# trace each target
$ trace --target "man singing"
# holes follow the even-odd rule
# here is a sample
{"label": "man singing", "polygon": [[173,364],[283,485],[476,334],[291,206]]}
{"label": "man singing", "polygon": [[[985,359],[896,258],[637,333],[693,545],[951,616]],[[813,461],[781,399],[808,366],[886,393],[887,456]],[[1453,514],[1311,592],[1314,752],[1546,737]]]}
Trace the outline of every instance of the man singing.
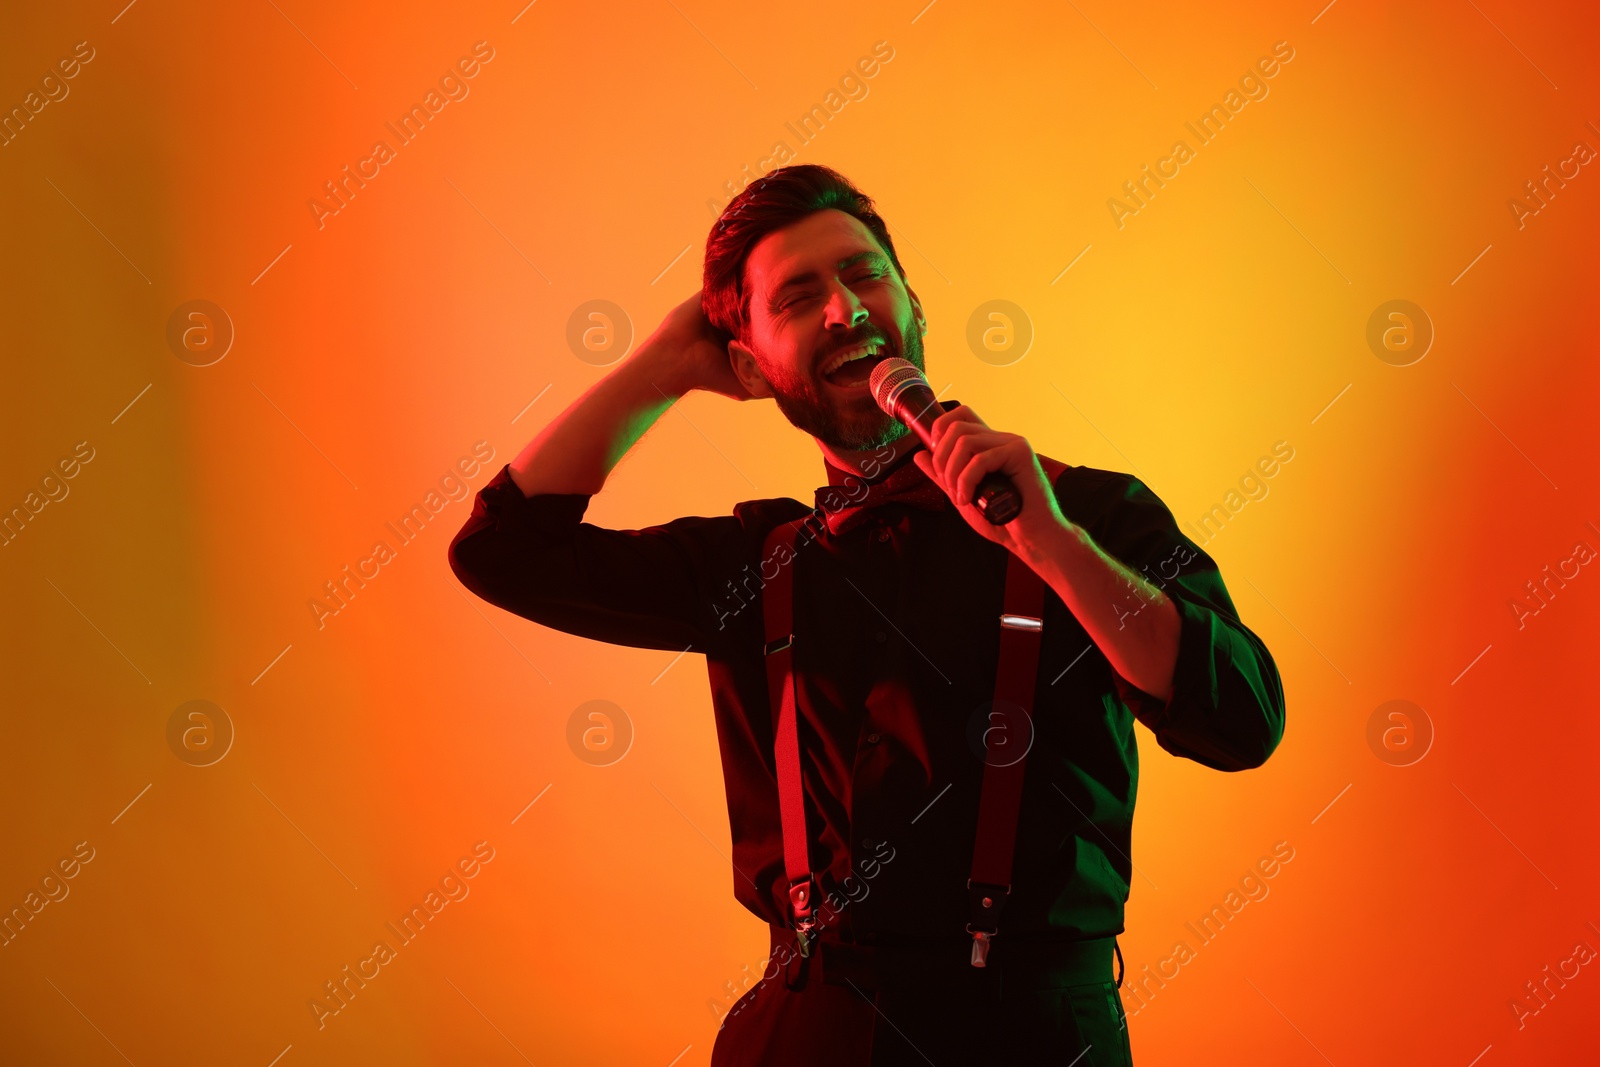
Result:
{"label": "man singing", "polygon": [[[1041,458],[1023,436],[990,428],[974,411],[950,399],[933,425],[931,449],[876,403],[867,383],[874,364],[894,356],[924,369],[925,315],[872,200],[828,167],[784,166],[755,181],[725,208],[707,240],[702,291],[676,308],[638,349],[562,413],[483,488],[449,551],[454,573],[481,598],[544,625],[595,640],[706,656],[728,801],[737,900],[770,925],[772,954],[761,980],[727,1011],[713,1049],[712,1064],[1054,1064],[1099,1067],[1130,1064],[1117,944],[1132,871],[1130,840],[1138,773],[1134,718],[1168,751],[1222,771],[1259,767],[1282,739],[1285,702],[1276,666],[1261,640],[1240,622],[1214,561],[1179,530],[1163,501],[1133,476]],[[642,530],[608,530],[581,520],[615,464],[674,402],[696,388],[738,399],[768,398],[821,448],[827,480],[812,507],[791,498],[744,501],[723,517],[684,517]],[[1021,495],[1021,513],[1002,525],[973,503],[980,481],[998,471]]]}

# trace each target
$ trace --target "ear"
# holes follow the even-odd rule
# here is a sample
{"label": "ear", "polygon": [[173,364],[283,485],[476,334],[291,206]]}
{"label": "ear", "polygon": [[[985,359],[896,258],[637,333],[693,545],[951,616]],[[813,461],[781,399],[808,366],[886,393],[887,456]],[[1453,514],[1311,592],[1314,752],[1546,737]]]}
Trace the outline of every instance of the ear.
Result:
{"label": "ear", "polygon": [[773,396],[773,391],[760,370],[751,349],[739,339],[735,338],[729,340],[727,347],[730,365],[736,377],[748,393],[754,398],[769,398]]}
{"label": "ear", "polygon": [[919,298],[913,289],[908,285],[906,290],[914,312],[914,318],[921,334],[925,337],[927,332],[926,317]]}

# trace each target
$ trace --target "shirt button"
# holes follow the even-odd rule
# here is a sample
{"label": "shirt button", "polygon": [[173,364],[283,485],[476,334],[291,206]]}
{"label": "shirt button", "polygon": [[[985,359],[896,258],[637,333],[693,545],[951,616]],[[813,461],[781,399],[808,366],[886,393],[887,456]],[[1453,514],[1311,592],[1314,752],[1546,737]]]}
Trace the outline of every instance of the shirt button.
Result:
{"label": "shirt button", "polygon": [[880,734],[876,732],[870,732],[866,739],[869,744],[877,744],[880,740]]}
{"label": "shirt button", "polygon": [[891,532],[885,527],[880,527],[877,532],[876,539],[880,542],[888,542],[891,538]]}
{"label": "shirt button", "polygon": [[875,634],[875,640],[881,643],[886,641],[886,633],[882,631],[877,631]]}

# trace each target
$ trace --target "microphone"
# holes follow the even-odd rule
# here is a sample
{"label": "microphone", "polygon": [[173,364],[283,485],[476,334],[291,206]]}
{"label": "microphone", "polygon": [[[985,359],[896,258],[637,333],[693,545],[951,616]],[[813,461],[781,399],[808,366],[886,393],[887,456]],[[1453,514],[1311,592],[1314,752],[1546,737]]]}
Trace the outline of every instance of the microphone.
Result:
{"label": "microphone", "polygon": [[[869,379],[869,387],[874,400],[884,412],[904,423],[931,451],[933,447],[932,424],[944,412],[925,376],[913,363],[901,358],[892,357],[881,360],[873,367]],[[993,525],[1004,525],[1016,518],[1022,508],[1022,496],[1012,480],[1001,471],[994,471],[982,478],[971,504]]]}

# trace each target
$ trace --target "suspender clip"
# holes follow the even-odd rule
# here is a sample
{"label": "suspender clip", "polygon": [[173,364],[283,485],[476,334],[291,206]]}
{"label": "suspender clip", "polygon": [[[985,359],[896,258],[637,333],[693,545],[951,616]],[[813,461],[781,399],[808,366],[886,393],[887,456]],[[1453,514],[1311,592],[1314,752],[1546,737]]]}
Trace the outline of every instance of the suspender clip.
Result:
{"label": "suspender clip", "polygon": [[[972,966],[982,968],[986,967],[987,956],[989,951],[992,934],[981,931],[972,931],[973,941],[972,952],[970,961]],[[967,929],[971,930],[970,924]]]}
{"label": "suspender clip", "polygon": [[795,919],[797,946],[802,957],[809,957],[815,937],[816,918],[811,905],[812,878],[808,875],[792,884],[789,891],[792,911]]}
{"label": "suspender clip", "polygon": [[1000,916],[1009,897],[1011,887],[985,883],[975,883],[969,878],[967,883],[972,921],[967,924],[966,930],[973,938],[971,965],[980,968],[987,967],[987,959],[993,938],[997,935]]}

